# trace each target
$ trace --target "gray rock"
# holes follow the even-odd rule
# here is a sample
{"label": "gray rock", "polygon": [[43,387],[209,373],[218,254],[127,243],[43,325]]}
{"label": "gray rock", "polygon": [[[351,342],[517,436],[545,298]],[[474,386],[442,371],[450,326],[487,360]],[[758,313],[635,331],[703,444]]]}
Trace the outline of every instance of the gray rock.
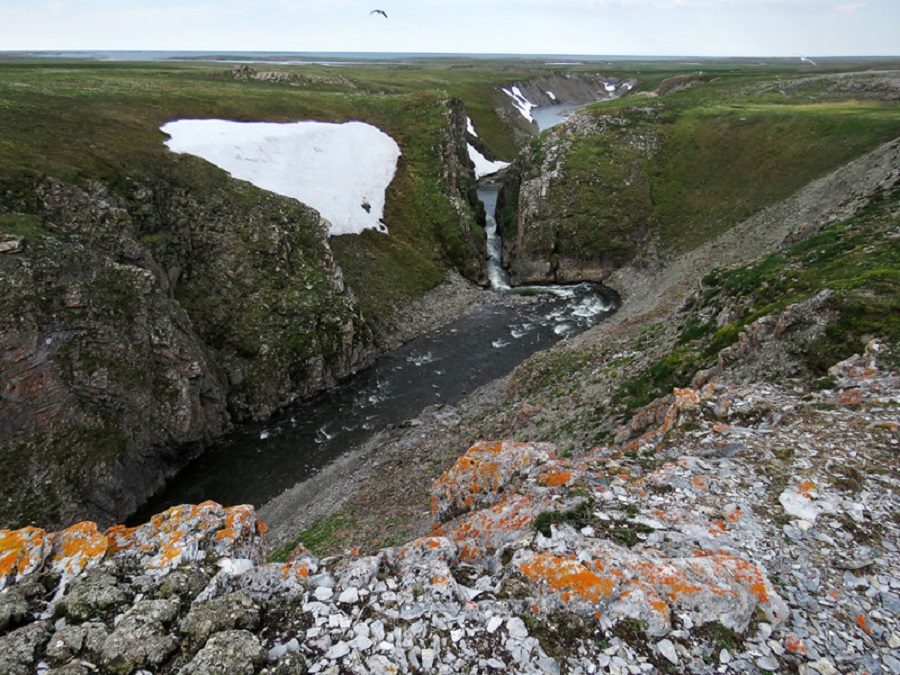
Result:
{"label": "gray rock", "polygon": [[215,598],[207,603],[194,603],[189,612],[181,622],[179,628],[188,638],[190,644],[197,648],[203,645],[212,634],[227,630],[242,629],[253,631],[259,626],[260,611],[247,592],[242,590]]}
{"label": "gray rock", "polygon": [[178,648],[178,640],[172,635],[167,626],[175,619],[179,605],[177,598],[162,600],[151,600],[141,601],[125,614],[114,630],[104,641],[100,649],[100,661],[108,671],[114,675],[126,675],[139,668],[147,668],[156,669],[170,658]]}
{"label": "gray rock", "polygon": [[38,599],[46,593],[46,589],[35,579],[26,578],[26,579],[0,594],[0,632],[4,632],[8,629],[14,628],[25,622],[29,615],[38,609]]}
{"label": "gray rock", "polygon": [[679,663],[679,658],[674,645],[671,640],[663,639],[656,646],[660,654],[676,667]]}
{"label": "gray rock", "polygon": [[53,663],[61,665],[76,657],[93,658],[99,651],[109,632],[104,623],[86,623],[79,625],[71,625],[63,627],[54,633],[48,644],[46,652],[47,658]]}
{"label": "gray rock", "polygon": [[119,583],[115,577],[103,569],[97,568],[71,581],[67,588],[66,592],[58,606],[63,611],[64,615],[76,621],[85,621],[96,618],[103,619],[105,614],[127,603],[130,599],[130,593],[126,592],[126,587]]}
{"label": "gray rock", "polygon": [[[230,630],[213,635],[204,646],[185,667],[178,671],[180,675],[254,675],[259,667],[266,661],[266,652],[252,633],[244,630]],[[300,672],[305,672],[305,664]]]}
{"label": "gray rock", "polygon": [[7,635],[0,638],[0,672],[4,675],[31,675],[36,664],[39,653],[45,646],[50,637],[51,629],[50,625],[44,621],[39,621],[13,631]]}
{"label": "gray rock", "polygon": [[529,634],[523,620],[518,617],[512,617],[507,622],[507,630],[511,638],[516,639],[523,639],[527,638]]}

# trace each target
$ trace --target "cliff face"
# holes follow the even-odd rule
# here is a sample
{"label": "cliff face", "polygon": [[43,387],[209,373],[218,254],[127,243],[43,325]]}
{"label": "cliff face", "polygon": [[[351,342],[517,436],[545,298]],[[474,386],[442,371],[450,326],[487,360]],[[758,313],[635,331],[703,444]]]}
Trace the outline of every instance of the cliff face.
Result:
{"label": "cliff face", "polygon": [[19,239],[18,252],[0,254],[0,271],[5,308],[1,320],[3,404],[0,408],[0,444],[8,477],[0,521],[9,524],[37,520],[58,523],[89,516],[102,522],[123,518],[169,474],[238,421],[265,416],[294,399],[329,386],[369,361],[369,332],[329,253],[325,229],[313,210],[224,178],[204,191],[187,187],[175,178],[167,185],[134,185],[131,199],[115,199],[97,183],[84,190],[48,179],[34,186],[31,222],[40,223]]}
{"label": "cliff face", "polygon": [[[63,525],[84,517],[106,523],[123,519],[166,479],[234,425],[265,417],[288,404],[329,387],[368,364],[391,340],[372,337],[389,333],[395,310],[364,314],[331,250],[326,223],[310,208],[233,179],[195,157],[164,154],[165,170],[146,171],[142,166],[120,166],[112,180],[75,185],[50,178],[8,180],[0,194],[0,224],[7,233],[0,244],[0,292],[4,310],[0,319],[0,456],[8,475],[0,512],[0,527],[33,523]],[[369,277],[385,283],[379,265],[424,261],[434,267],[435,285],[450,265],[477,282],[484,282],[484,236],[478,222],[476,183],[466,144],[466,114],[459,101],[428,96],[410,103],[428,132],[427,147],[439,144],[441,155],[418,156],[419,148],[407,137],[392,208],[430,213],[431,222],[412,222],[396,237],[377,236],[378,244],[403,255],[376,259],[361,236],[353,239],[361,252],[347,264],[370,264]],[[422,288],[396,294],[398,311]],[[400,286],[409,272],[405,265],[386,283]],[[419,202],[420,195],[436,195],[434,203]],[[427,320],[412,330],[428,330]]]}
{"label": "cliff face", "polygon": [[[664,83],[656,93],[634,96],[612,106],[591,106],[576,113],[537,139],[518,157],[507,176],[498,221],[504,241],[504,258],[513,284],[599,280],[638,257],[642,265],[655,266],[703,244],[747,218],[784,199],[806,185],[896,137],[896,122],[888,120],[880,128],[841,124],[827,113],[836,105],[854,109],[862,115],[871,105],[861,99],[892,100],[883,79],[857,73],[811,81],[786,82],[778,105],[771,102],[770,82],[739,90],[732,85],[709,78],[678,78]],[[838,147],[827,139],[841,137]],[[896,83],[896,73],[885,77]],[[851,91],[861,98],[850,101]]]}
{"label": "cliff face", "polygon": [[652,208],[651,184],[643,165],[658,149],[658,138],[644,130],[635,131],[621,115],[581,115],[574,116],[550,130],[518,158],[506,175],[498,207],[501,216],[498,220],[504,247],[503,256],[513,285],[536,283],[565,283],[581,281],[600,281],[631,258],[648,235]]}
{"label": "cliff face", "polygon": [[477,195],[477,183],[472,162],[468,152],[468,134],[467,113],[462,101],[455,99],[446,102],[447,129],[444,150],[444,164],[442,182],[448,193],[458,221],[458,235],[452,239],[444,238],[443,242],[455,267],[468,278],[482,286],[487,285],[485,238],[483,227],[485,223],[484,207]]}

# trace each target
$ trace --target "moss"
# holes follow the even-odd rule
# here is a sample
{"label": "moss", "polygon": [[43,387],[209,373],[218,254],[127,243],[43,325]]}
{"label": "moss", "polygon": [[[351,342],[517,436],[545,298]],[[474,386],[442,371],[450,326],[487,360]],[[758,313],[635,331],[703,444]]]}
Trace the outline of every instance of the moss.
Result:
{"label": "moss", "polygon": [[0,213],[0,234],[6,234],[16,236],[21,236],[28,240],[52,234],[52,230],[44,227],[43,220],[40,216],[34,214],[20,213]]}
{"label": "moss", "polygon": [[595,621],[581,617],[571,612],[558,611],[544,616],[529,613],[522,617],[530,636],[535,637],[540,643],[541,647],[548,656],[564,663],[573,653],[579,644],[593,644],[593,640],[600,634]]}
{"label": "moss", "polygon": [[287,560],[291,552],[299,544],[303,544],[315,557],[326,555],[350,545],[349,530],[356,524],[351,518],[341,515],[335,514],[317,522],[312,526],[304,530],[293,540],[285,544],[270,555],[269,560],[273,562],[283,562]]}

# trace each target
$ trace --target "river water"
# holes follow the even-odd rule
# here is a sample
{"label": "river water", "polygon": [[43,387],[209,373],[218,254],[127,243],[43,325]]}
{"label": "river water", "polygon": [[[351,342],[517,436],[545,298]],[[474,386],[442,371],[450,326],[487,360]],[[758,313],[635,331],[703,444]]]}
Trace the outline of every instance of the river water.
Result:
{"label": "river water", "polygon": [[130,519],[136,524],[174,504],[195,503],[210,499],[225,504],[249,503],[258,507],[312,475],[342,454],[357,448],[374,433],[416,417],[426,407],[437,403],[453,404],[469,392],[510,372],[529,355],[595,325],[618,307],[618,298],[613,292],[597,284],[511,289],[500,261],[500,242],[493,217],[499,186],[486,185],[478,191],[488,213],[488,273],[492,286],[482,306],[439,330],[423,336],[377,361],[372,367],[348,379],[342,385],[283,411],[268,421],[242,427],[211,448],[179,472]]}

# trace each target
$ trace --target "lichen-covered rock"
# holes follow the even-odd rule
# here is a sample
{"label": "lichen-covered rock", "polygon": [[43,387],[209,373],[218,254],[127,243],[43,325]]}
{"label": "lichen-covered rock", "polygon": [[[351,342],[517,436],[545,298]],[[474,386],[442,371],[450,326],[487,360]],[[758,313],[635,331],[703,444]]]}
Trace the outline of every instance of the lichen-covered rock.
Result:
{"label": "lichen-covered rock", "polygon": [[184,505],[172,507],[144,524],[133,528],[118,526],[111,528],[105,533],[110,542],[110,553],[117,557],[137,559],[148,574],[162,575],[185,561],[202,559],[209,554],[219,557],[232,557],[261,561],[265,556],[265,525],[256,518],[252,507],[246,505],[224,508],[212,501],[197,505]]}
{"label": "lichen-covered rock", "polygon": [[170,627],[177,615],[179,607],[178,599],[164,600],[144,600],[134,605],[117,623],[112,633],[105,638],[99,649],[100,660],[106,670],[115,675],[128,675],[139,669],[149,668],[156,669],[170,658],[178,648],[178,641],[172,634]]}
{"label": "lichen-covered rock", "polygon": [[203,646],[211,634],[234,629],[257,630],[260,619],[260,611],[247,592],[242,590],[217,597],[205,603],[195,603],[179,626],[179,630],[186,635],[192,645]]}
{"label": "lichen-covered rock", "polygon": [[51,627],[46,621],[39,621],[17,629],[6,635],[0,637],[0,673],[7,675],[31,675],[34,671],[37,664],[39,655],[50,637]]}
{"label": "lichen-covered rock", "polygon": [[47,594],[47,590],[36,577],[26,577],[18,583],[7,589],[0,591],[0,635],[7,630],[20,626],[33,616],[41,614],[45,608],[44,596]]}
{"label": "lichen-covered rock", "polygon": [[[27,573],[12,572],[0,594],[0,616],[8,617],[0,633],[0,673],[58,673],[236,673],[352,672],[369,673],[514,671],[524,673],[588,672],[619,673],[640,662],[648,673],[672,670],[708,675],[710,655],[729,670],[801,670],[810,662],[821,672],[890,672],[900,620],[900,601],[885,570],[900,542],[889,520],[898,503],[889,464],[900,426],[895,422],[900,376],[879,364],[883,348],[873,342],[864,353],[833,368],[834,390],[806,391],[763,384],[680,389],[630,424],[620,446],[592,448],[579,457],[561,457],[549,444],[479,444],[435,484],[441,494],[477,496],[464,513],[437,526],[431,535],[368,555],[356,550],[321,560],[300,546],[285,563],[265,563],[264,530],[249,507],[226,509],[211,503],[173,508],[137,529],[112,528],[90,564],[81,565],[97,534],[89,525],[71,532],[7,537]],[[72,536],[71,561],[50,551]],[[772,415],[773,409],[792,413],[790,425]],[[854,465],[886,467],[866,476]],[[867,648],[848,655],[847,644]],[[56,624],[34,619],[55,614]]]}
{"label": "lichen-covered rock", "polygon": [[46,656],[51,663],[62,666],[79,657],[89,661],[96,660],[105,641],[109,634],[109,631],[104,623],[94,622],[88,622],[78,625],[66,625],[55,632],[47,645]]}
{"label": "lichen-covered rock", "polygon": [[444,522],[463,513],[495,504],[501,499],[504,491],[510,489],[515,483],[514,479],[522,480],[529,475],[530,470],[546,462],[555,455],[555,447],[548,444],[528,444],[509,441],[495,441],[477,443],[443,476],[433,485],[433,514],[436,522]]}
{"label": "lichen-covered rock", "polygon": [[42,566],[50,552],[50,544],[44,530],[33,527],[26,527],[19,530],[0,530],[0,590],[5,588],[7,584],[19,577],[27,575]]}
{"label": "lichen-covered rock", "polygon": [[204,648],[183,668],[179,671],[179,675],[254,675],[266,659],[266,652],[252,633],[244,630],[233,630],[219,633],[211,637]]}

